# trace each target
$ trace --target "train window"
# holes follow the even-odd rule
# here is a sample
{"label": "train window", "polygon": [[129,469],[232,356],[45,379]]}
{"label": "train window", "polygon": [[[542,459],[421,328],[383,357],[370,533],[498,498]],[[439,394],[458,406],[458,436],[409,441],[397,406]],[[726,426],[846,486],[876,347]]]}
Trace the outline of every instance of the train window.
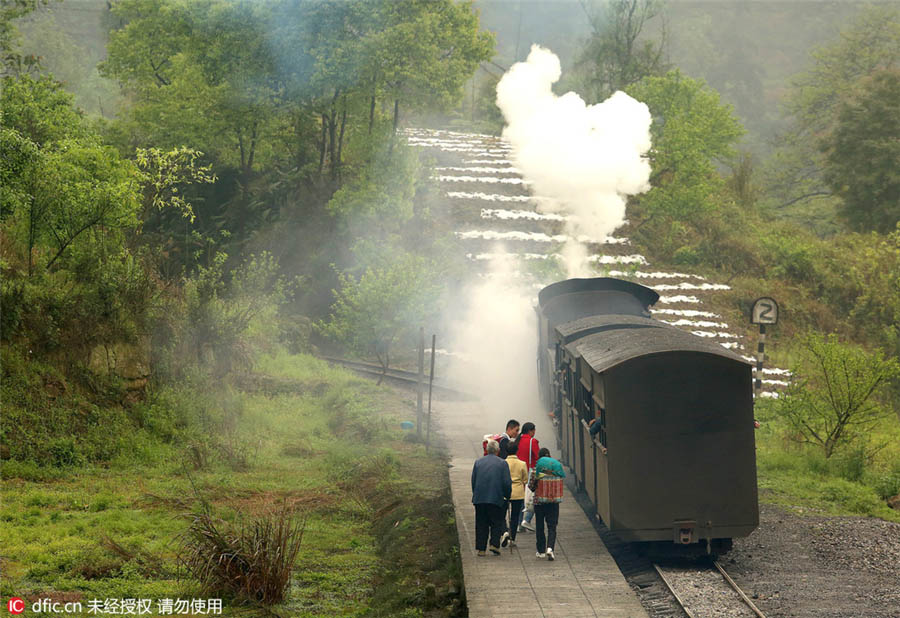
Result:
{"label": "train window", "polygon": [[576,371],[573,377],[573,389],[576,398],[574,404],[575,408],[579,415],[581,415],[582,408],[584,404],[584,389],[581,384],[580,375],[576,363]]}
{"label": "train window", "polygon": [[593,409],[593,399],[589,390],[582,385],[580,385],[581,397],[579,408],[579,415],[585,422],[589,423],[594,418]]}
{"label": "train window", "polygon": [[605,391],[604,378],[602,374],[596,375],[593,383],[594,389],[593,388],[595,400],[601,408],[605,406]]}
{"label": "train window", "polygon": [[599,407],[599,418],[596,422],[600,423],[600,429],[598,433],[598,437],[600,442],[603,447],[607,446],[606,416],[606,409],[603,407]]}

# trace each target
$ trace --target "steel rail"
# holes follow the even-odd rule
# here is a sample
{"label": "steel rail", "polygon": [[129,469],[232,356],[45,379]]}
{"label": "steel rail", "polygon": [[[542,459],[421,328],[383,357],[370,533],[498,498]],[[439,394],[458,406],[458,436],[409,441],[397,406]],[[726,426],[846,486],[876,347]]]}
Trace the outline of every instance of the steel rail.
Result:
{"label": "steel rail", "polygon": [[718,561],[714,561],[713,564],[728,583],[740,596],[743,600],[751,609],[755,613],[758,618],[766,618],[765,616],[750,599],[740,588],[728,574]]}
{"label": "steel rail", "polygon": [[676,591],[671,583],[657,564],[652,565],[670,592],[674,597],[688,618],[697,618],[687,607],[683,600]]}
{"label": "steel rail", "polygon": [[[718,561],[713,561],[713,564],[724,579],[729,585],[740,597],[744,602],[754,613],[759,618],[767,618],[744,592],[740,588],[728,574]],[[671,583],[657,564],[652,565],[666,586],[686,615],[690,618],[697,618],[697,616],[688,608]]]}
{"label": "steel rail", "polygon": [[[322,356],[322,360],[343,366],[349,369],[363,373],[408,385],[418,385],[419,378],[418,373],[397,369],[390,369],[386,371],[379,365],[359,361],[355,361],[333,357]],[[471,394],[453,387],[441,384],[435,380],[433,388],[437,392],[465,399],[475,398]],[[423,386],[427,386],[427,382],[423,381]]]}

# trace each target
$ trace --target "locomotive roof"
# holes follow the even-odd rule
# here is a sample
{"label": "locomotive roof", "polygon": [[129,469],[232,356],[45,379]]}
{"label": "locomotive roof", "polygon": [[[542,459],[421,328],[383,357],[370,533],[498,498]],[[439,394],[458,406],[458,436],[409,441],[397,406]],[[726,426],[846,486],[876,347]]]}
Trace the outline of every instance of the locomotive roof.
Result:
{"label": "locomotive roof", "polygon": [[550,284],[539,291],[538,297],[539,305],[543,307],[551,299],[557,296],[578,292],[611,290],[625,292],[635,297],[643,304],[645,309],[656,303],[660,296],[651,289],[636,283],[619,279],[604,277],[597,278],[569,279]]}
{"label": "locomotive roof", "polygon": [[621,328],[649,328],[664,327],[668,325],[650,318],[631,315],[617,314],[599,314],[585,317],[556,325],[556,330],[563,339],[563,343],[567,344],[574,340],[582,338],[597,332]]}
{"label": "locomotive roof", "polygon": [[576,340],[565,347],[573,354],[582,357],[597,373],[605,371],[622,363],[639,357],[671,352],[693,352],[716,356],[746,365],[751,365],[745,359],[717,344],[708,342],[697,336],[670,325],[660,323],[656,328],[642,328],[628,327],[597,332]]}

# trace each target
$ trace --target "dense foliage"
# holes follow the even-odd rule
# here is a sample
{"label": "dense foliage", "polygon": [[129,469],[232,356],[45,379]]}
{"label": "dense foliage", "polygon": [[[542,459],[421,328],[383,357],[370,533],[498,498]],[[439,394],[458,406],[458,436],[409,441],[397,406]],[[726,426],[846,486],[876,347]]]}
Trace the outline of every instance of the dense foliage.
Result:
{"label": "dense foliage", "polygon": [[[494,88],[504,65],[492,63],[494,36],[482,30],[471,3],[451,0],[272,0],[120,0],[98,10],[109,36],[100,73],[54,60],[71,83],[55,81],[35,54],[21,52],[20,24],[55,57],[75,47],[46,20],[22,25],[22,16],[53,14],[53,5],[36,0],[11,0],[0,9],[0,48],[4,59],[0,127],[0,232],[2,239],[3,442],[15,441],[14,458],[54,466],[110,461],[134,445],[126,439],[104,444],[101,437],[135,430],[170,442],[208,409],[177,416],[138,401],[173,381],[201,385],[245,373],[263,352],[285,345],[295,352],[330,344],[389,363],[425,319],[438,275],[453,281],[458,264],[448,227],[430,208],[439,199],[428,160],[406,146],[399,129],[416,122],[499,130]],[[810,55],[807,69],[785,84],[754,71],[737,44],[719,55],[724,40],[741,29],[740,13],[715,33],[715,19],[691,21],[679,36],[703,62],[670,68],[665,6],[653,0],[582,4],[587,35],[568,85],[594,102],[621,88],[648,105],[653,115],[652,190],[630,200],[628,236],[658,265],[684,265],[728,277],[728,311],[744,311],[746,299],[776,288],[787,319],[779,335],[789,358],[809,348],[806,331],[837,332],[862,359],[900,356],[900,237],[897,186],[900,15],[893,6],[866,7]],[[74,105],[69,89],[104,80],[122,90],[114,120],[87,116]],[[810,377],[790,399],[806,421],[827,383]],[[786,126],[771,158],[756,127]],[[887,376],[884,406],[897,405],[899,389]],[[747,136],[728,97],[752,128]],[[778,119],[777,98],[787,105]]]}
{"label": "dense foliage", "polygon": [[840,213],[852,228],[863,231],[874,230],[884,233],[892,232],[900,216],[900,147],[900,69],[878,72],[860,85],[859,92],[854,99],[843,102],[839,109],[834,129],[829,137],[823,141],[827,164],[824,179],[834,193],[841,198]]}
{"label": "dense foliage", "polygon": [[[783,214],[796,213],[799,206],[806,205],[814,215],[833,204],[834,192],[824,175],[829,166],[820,145],[835,129],[844,101],[853,98],[860,87],[868,82],[875,73],[897,67],[900,62],[900,9],[890,3],[864,7],[852,22],[842,29],[840,36],[823,44],[811,54],[810,68],[793,78],[785,102],[791,123],[778,140],[778,147],[767,169],[766,182],[768,196],[772,204]],[[888,231],[894,226],[882,227],[880,231]]]}
{"label": "dense foliage", "polygon": [[[419,319],[432,279],[431,264],[442,261],[444,231],[431,220],[429,171],[397,135],[400,119],[409,114],[453,108],[473,70],[492,54],[493,36],[478,29],[478,17],[469,3],[448,0],[326,3],[315,0],[282,0],[266,3],[219,0],[122,0],[113,4],[107,23],[111,31],[102,74],[119,82],[126,99],[115,121],[99,121],[80,112],[66,86],[21,53],[16,19],[45,6],[41,2],[19,1],[4,3],[0,21],[5,62],[0,123],[0,213],[3,239],[2,326],[5,413],[2,426],[3,442],[17,444],[12,458],[57,465],[111,460],[127,442],[98,446],[104,435],[125,435],[135,424],[166,441],[185,428],[184,422],[131,416],[137,401],[171,381],[217,379],[247,371],[260,353],[284,345],[295,352],[309,349],[313,318],[324,318],[336,298],[335,315],[354,303],[351,283],[387,285],[392,294],[378,299],[383,309],[369,316],[375,331],[400,319]],[[358,352],[385,351],[407,331],[391,327],[376,345],[352,345],[381,333],[349,335],[349,323],[330,334]],[[54,422],[39,422],[50,408]],[[61,39],[45,39],[51,52]],[[52,385],[50,398],[37,384]],[[60,449],[40,450],[60,440]]]}

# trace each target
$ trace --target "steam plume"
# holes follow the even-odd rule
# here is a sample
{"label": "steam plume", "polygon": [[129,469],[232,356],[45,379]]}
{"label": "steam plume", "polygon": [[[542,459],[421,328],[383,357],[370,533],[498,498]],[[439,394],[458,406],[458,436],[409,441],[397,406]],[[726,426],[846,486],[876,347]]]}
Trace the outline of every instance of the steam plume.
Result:
{"label": "steam plume", "polygon": [[502,134],[513,146],[512,158],[527,180],[532,182],[535,194],[555,198],[540,205],[541,210],[562,210],[572,215],[566,225],[571,239],[565,244],[563,254],[569,277],[587,275],[587,248],[576,239],[580,234],[603,240],[624,222],[626,197],[649,190],[650,165],[645,156],[651,145],[650,134],[651,115],[646,105],[619,91],[600,104],[588,105],[573,91],[559,97],[552,92],[552,86],[560,77],[561,69],[558,57],[546,49],[534,44],[526,61],[514,64],[497,85],[497,102],[508,123]]}
{"label": "steam plume", "polygon": [[545,414],[541,409],[537,394],[535,360],[537,345],[537,324],[533,307],[534,293],[512,276],[519,261],[503,259],[507,254],[502,247],[497,247],[499,254],[489,262],[489,277],[474,284],[463,294],[466,304],[452,330],[453,348],[465,353],[466,363],[453,363],[449,371],[454,382],[463,384],[472,392],[478,394],[484,406],[484,433],[502,431],[508,418],[517,418],[520,422],[544,420]]}

